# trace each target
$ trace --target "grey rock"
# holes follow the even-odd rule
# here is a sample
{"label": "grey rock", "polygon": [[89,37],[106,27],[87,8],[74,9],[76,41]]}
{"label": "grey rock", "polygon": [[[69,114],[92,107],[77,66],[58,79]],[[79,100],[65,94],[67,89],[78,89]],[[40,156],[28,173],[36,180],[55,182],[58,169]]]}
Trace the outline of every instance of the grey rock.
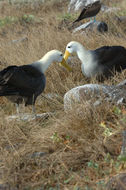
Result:
{"label": "grey rock", "polygon": [[42,97],[47,98],[45,99],[53,100],[54,98],[58,98],[60,96],[56,93],[50,93],[42,95]]}
{"label": "grey rock", "polygon": [[117,11],[122,9],[118,7],[109,7],[105,5],[102,4],[101,8],[101,12],[102,11],[106,13],[116,12]]}
{"label": "grey rock", "polygon": [[18,43],[28,40],[28,38],[26,37],[25,37],[15,40],[10,41],[13,43]]}
{"label": "grey rock", "polygon": [[18,188],[14,187],[12,187],[8,184],[0,184],[0,190],[18,190]]}
{"label": "grey rock", "polygon": [[92,103],[94,107],[102,103],[103,99],[104,100],[108,102],[111,102],[118,105],[121,104],[125,104],[126,102],[126,86],[124,80],[123,82],[117,85],[107,86],[109,85],[92,84],[88,84],[76,87],[68,91],[64,96],[64,109],[67,113],[67,111],[72,109],[74,105],[82,103],[80,104],[82,104],[85,102]]}
{"label": "grey rock", "polygon": [[82,31],[82,34],[86,32],[84,31],[90,31],[88,30],[93,31],[94,31],[94,30],[102,33],[103,32],[107,32],[108,30],[108,26],[105,22],[101,21],[97,21],[93,22],[95,21],[91,21],[89,22],[88,22],[84,24],[82,24],[82,25],[78,27],[73,30],[73,33],[75,33],[79,31]]}
{"label": "grey rock", "polygon": [[48,112],[45,113],[33,115],[34,114],[26,114],[28,113],[22,114],[20,112],[20,116],[18,115],[7,116],[6,119],[9,121],[13,120],[22,121],[20,120],[25,121],[31,121],[37,119],[46,119],[54,113]]}
{"label": "grey rock", "polygon": [[37,158],[45,156],[47,153],[45,152],[35,152],[29,157],[33,158]]}
{"label": "grey rock", "polygon": [[[88,5],[97,1],[99,0],[71,0],[68,6],[68,12],[70,12],[75,11],[73,12],[79,11],[83,11],[81,10],[85,7],[83,6],[88,6]],[[121,8],[117,7],[111,7],[107,6],[102,3],[102,0],[100,1],[101,3],[101,11],[105,12],[106,13],[111,12],[115,12],[119,10],[121,10]]]}
{"label": "grey rock", "polygon": [[97,30],[102,33],[103,32],[107,32],[108,30],[108,25],[104,22],[102,21],[98,23],[97,26]]}
{"label": "grey rock", "polygon": [[125,190],[126,184],[126,173],[122,173],[118,174],[114,176],[110,179],[109,178],[107,185],[106,183],[106,187],[105,190]]}
{"label": "grey rock", "polygon": [[122,155],[126,155],[126,131],[125,129],[122,133],[123,140],[122,144],[121,153]]}
{"label": "grey rock", "polygon": [[119,23],[126,24],[126,16],[115,16],[115,20]]}
{"label": "grey rock", "polygon": [[[29,3],[33,3],[34,1],[32,0],[9,0],[7,1],[11,4],[16,4],[21,3],[22,4]],[[35,0],[35,1],[35,3],[44,3],[46,1],[44,0]]]}
{"label": "grey rock", "polygon": [[68,6],[68,12],[74,11],[78,11],[83,9],[85,5],[86,7],[87,5],[95,2],[99,0],[71,0]]}

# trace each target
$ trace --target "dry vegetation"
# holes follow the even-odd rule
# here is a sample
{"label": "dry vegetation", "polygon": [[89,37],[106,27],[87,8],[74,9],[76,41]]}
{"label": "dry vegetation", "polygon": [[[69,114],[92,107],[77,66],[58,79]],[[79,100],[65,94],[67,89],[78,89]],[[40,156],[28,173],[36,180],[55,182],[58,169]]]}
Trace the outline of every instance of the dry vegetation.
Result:
{"label": "dry vegetation", "polygon": [[[58,65],[51,65],[46,73],[47,83],[44,94],[51,93],[55,93],[59,96],[52,99],[46,99],[41,96],[37,99],[36,105],[37,113],[48,112],[55,112],[51,118],[44,120],[39,119],[29,122],[15,120],[11,121],[6,120],[7,115],[16,114],[15,106],[3,97],[0,98],[0,169],[0,184],[5,184],[6,189],[33,190],[84,190],[105,189],[105,184],[109,177],[121,172],[125,172],[125,162],[117,159],[120,153],[121,141],[116,135],[110,140],[109,147],[105,147],[106,142],[109,138],[109,134],[121,134],[122,130],[125,129],[126,113],[125,107],[119,107],[104,103],[96,108],[92,108],[91,105],[81,105],[79,113],[74,110],[66,115],[63,110],[63,99],[64,93],[75,86],[93,82],[94,84],[98,81],[85,79],[81,74],[80,63],[77,59],[73,66],[73,72],[69,73],[63,68]],[[0,27],[0,67],[1,69],[9,65],[15,65],[27,64],[39,59],[48,51],[53,49],[57,49],[64,52],[66,44],[71,40],[75,40],[82,43],[89,49],[94,49],[104,45],[121,45],[126,47],[126,35],[125,31],[126,25],[117,25],[113,15],[121,13],[106,14],[100,13],[97,18],[106,21],[109,26],[109,32],[105,34],[95,33],[91,33],[87,35],[73,34],[68,29],[71,24],[67,14],[67,6],[68,2],[64,0],[51,0],[39,6],[25,5],[10,5],[5,1],[0,8],[0,19],[5,19],[9,16],[19,18],[13,22],[8,21]],[[110,5],[120,6],[124,15],[126,15],[126,4],[125,0],[114,1],[104,1]],[[125,71],[111,80],[106,80],[105,84],[116,84],[125,78]],[[30,156],[35,152],[42,152],[47,153],[42,156],[36,157]],[[12,40],[16,40],[27,36],[27,40],[17,43],[13,43]],[[22,112],[31,112],[31,108],[26,108],[22,107]],[[23,15],[34,15],[34,18],[30,19]]]}

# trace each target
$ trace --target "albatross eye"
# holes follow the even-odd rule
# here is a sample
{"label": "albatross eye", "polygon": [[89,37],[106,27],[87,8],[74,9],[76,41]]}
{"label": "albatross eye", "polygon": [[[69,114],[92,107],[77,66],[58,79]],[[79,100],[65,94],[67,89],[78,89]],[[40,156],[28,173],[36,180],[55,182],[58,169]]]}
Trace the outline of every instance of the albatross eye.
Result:
{"label": "albatross eye", "polygon": [[63,54],[60,54],[60,56],[63,56]]}
{"label": "albatross eye", "polygon": [[71,46],[68,46],[68,48],[71,48]]}

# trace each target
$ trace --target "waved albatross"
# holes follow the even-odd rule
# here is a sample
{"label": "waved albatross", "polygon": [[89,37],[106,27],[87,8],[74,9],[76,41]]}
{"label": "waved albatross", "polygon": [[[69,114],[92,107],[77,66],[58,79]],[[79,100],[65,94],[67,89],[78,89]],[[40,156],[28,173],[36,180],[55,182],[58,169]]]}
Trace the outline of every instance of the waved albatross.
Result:
{"label": "waved albatross", "polygon": [[76,53],[82,64],[81,67],[83,75],[84,75],[87,77],[91,77],[95,76],[99,78],[97,79],[102,79],[107,78],[115,74],[113,73],[116,72],[120,72],[124,69],[126,69],[126,48],[125,48],[121,46],[104,46],[94,50],[86,50],[86,48],[81,44],[75,41],[71,41],[73,42],[68,43],[66,47],[66,50],[64,55],[64,59],[67,60],[69,56],[73,53]]}
{"label": "waved albatross", "polygon": [[69,70],[72,69],[66,63],[61,52],[57,50],[52,50],[47,53],[39,60],[31,64],[27,65],[18,66],[14,65],[15,66],[9,66],[1,71],[0,72],[0,96],[4,96],[6,97],[17,105],[17,111],[19,114],[19,104],[23,103],[24,101],[25,105],[25,106],[30,105],[32,105],[33,111],[35,115],[35,103],[36,99],[44,90],[46,83],[46,79],[44,74],[47,69],[50,65],[52,63],[61,62],[61,64]]}
{"label": "waved albatross", "polygon": [[94,21],[96,21],[96,18],[95,17],[99,12],[101,8],[101,4],[99,0],[94,2],[93,2],[85,6],[84,7],[81,12],[79,16],[73,23],[78,22],[83,19],[88,18],[94,17]]}

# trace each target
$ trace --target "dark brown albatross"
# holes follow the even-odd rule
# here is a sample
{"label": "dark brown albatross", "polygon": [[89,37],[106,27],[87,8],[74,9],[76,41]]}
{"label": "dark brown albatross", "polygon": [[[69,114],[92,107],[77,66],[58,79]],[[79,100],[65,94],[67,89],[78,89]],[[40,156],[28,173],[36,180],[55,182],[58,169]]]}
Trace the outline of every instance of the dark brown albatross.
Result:
{"label": "dark brown albatross", "polygon": [[34,107],[36,99],[43,91],[45,87],[46,83],[46,79],[44,73],[51,63],[56,62],[61,62],[61,64],[69,70],[70,70],[70,68],[66,63],[61,52],[57,50],[52,50],[45,54],[43,58],[33,63],[28,65],[16,66],[17,65],[7,67],[0,72],[0,96],[4,96],[6,97],[18,105],[24,102],[26,107],[28,105],[33,105],[33,110],[35,114],[35,107]]}

